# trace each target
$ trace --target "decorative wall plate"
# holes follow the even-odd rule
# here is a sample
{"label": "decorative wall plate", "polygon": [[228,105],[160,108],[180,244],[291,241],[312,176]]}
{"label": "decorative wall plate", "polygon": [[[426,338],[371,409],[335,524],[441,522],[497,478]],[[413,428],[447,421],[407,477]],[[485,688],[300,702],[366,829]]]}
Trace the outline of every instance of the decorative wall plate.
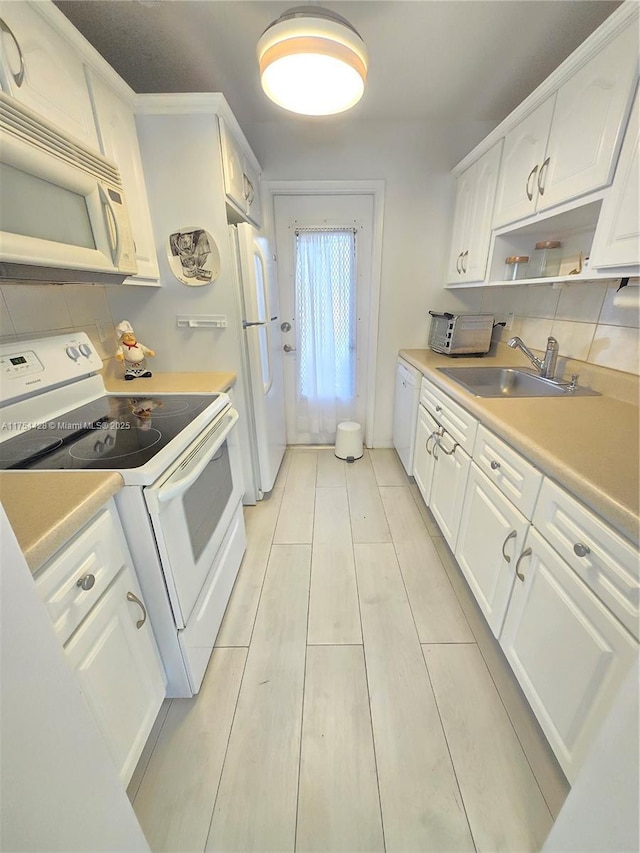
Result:
{"label": "decorative wall plate", "polygon": [[220,271],[220,257],[217,245],[211,234],[204,229],[196,227],[187,227],[169,235],[167,254],[169,265],[172,272],[179,281],[188,286],[201,286],[209,284],[216,280]]}

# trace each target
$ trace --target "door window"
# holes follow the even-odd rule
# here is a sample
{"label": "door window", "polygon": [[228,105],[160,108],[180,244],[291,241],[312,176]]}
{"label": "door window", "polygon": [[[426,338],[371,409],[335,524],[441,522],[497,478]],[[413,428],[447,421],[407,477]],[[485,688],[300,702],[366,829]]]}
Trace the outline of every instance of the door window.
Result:
{"label": "door window", "polygon": [[297,411],[298,431],[311,437],[312,444],[334,441],[338,421],[355,416],[356,380],[356,232],[352,229],[298,229],[296,233],[295,300],[298,329]]}

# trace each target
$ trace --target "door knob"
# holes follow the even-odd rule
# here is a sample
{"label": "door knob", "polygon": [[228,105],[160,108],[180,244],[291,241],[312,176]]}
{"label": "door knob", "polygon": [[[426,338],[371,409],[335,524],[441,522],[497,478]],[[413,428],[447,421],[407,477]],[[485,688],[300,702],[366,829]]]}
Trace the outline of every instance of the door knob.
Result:
{"label": "door knob", "polygon": [[288,353],[292,352],[296,350],[296,348],[289,345],[290,344],[285,344],[283,347],[284,351]]}

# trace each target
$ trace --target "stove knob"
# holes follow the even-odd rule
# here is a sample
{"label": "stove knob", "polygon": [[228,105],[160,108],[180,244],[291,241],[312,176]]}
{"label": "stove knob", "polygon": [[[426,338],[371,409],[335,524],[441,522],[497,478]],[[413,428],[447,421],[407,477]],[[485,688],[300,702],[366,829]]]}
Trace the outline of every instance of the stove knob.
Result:
{"label": "stove knob", "polygon": [[91,349],[88,345],[83,343],[79,347],[79,352],[86,358],[88,358],[91,354]]}
{"label": "stove knob", "polygon": [[67,356],[75,362],[79,359],[80,355],[78,349],[74,346],[66,346],[66,352]]}

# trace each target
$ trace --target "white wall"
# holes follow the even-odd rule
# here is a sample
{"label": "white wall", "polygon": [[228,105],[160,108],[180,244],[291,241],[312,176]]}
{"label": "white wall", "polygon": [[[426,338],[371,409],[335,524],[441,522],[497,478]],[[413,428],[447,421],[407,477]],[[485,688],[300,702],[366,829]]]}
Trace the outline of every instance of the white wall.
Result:
{"label": "white wall", "polygon": [[481,298],[480,291],[445,292],[442,285],[449,244],[455,185],[449,171],[492,128],[488,123],[355,122],[344,116],[329,121],[293,119],[284,116],[280,122],[248,124],[243,128],[263,168],[266,180],[385,180],[385,202],[374,441],[377,446],[391,446],[395,361],[400,347],[426,347],[429,309],[478,310]]}

